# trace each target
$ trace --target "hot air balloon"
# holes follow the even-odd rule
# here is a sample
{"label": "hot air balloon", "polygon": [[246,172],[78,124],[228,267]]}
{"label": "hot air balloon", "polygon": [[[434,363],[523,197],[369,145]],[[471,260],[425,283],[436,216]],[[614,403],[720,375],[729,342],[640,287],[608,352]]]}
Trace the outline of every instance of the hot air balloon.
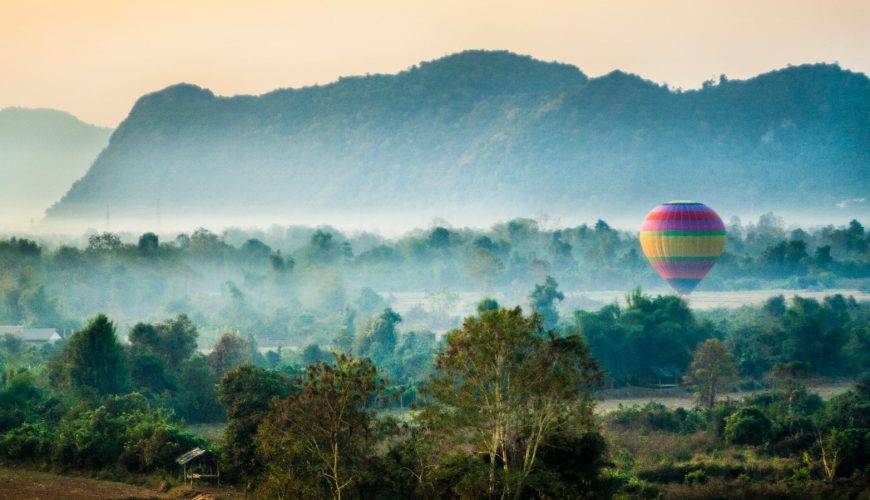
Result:
{"label": "hot air balloon", "polygon": [[720,217],[712,209],[701,203],[689,201],[671,201],[657,207],[647,214],[640,232],[640,241],[644,254],[662,278],[667,281],[680,295],[688,295],[694,290],[712,267],[723,251],[725,240],[725,227]]}

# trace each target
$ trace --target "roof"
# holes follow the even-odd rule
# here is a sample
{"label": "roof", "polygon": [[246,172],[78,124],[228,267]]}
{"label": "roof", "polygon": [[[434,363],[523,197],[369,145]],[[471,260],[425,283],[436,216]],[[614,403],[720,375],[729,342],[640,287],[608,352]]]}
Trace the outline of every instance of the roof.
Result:
{"label": "roof", "polygon": [[183,454],[176,459],[176,463],[183,465],[188,463],[193,460],[209,452],[201,448],[197,447]]}
{"label": "roof", "polygon": [[61,339],[61,337],[57,330],[53,328],[31,328],[20,326],[0,326],[0,336],[8,334],[15,336],[25,341],[32,342],[49,342]]}

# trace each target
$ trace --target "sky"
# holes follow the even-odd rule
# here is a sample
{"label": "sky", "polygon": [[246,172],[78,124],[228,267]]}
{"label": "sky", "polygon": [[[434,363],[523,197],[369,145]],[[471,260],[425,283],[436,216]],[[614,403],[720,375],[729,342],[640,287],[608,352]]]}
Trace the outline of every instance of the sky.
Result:
{"label": "sky", "polygon": [[836,62],[848,69],[870,74],[870,0],[736,0],[709,2],[699,0],[599,1],[504,1],[442,0],[435,2],[410,1],[180,0],[0,0],[0,106],[47,107],[67,111],[92,124],[115,126],[126,116],[137,97],[179,82],[196,83],[221,95],[258,94],[278,88],[328,83],[343,75],[398,72],[420,62],[467,49],[503,49],[575,65],[592,77],[620,69],[682,89],[699,87],[703,81],[725,73],[731,78],[745,78],[790,64]]}

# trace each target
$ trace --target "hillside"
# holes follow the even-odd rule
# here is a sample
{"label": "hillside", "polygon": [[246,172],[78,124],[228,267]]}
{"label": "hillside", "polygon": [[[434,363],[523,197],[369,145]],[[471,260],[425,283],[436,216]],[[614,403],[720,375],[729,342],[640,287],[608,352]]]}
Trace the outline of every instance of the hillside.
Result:
{"label": "hillside", "polygon": [[97,154],[106,146],[111,130],[84,123],[71,115],[60,111],[44,109],[7,108],[0,110],[0,227],[13,226],[21,227],[32,219],[42,218],[43,211],[66,192],[74,181],[84,175]]}
{"label": "hillside", "polygon": [[114,218],[149,222],[176,217],[211,218],[256,217],[276,222],[315,217],[325,220],[349,213],[358,218],[407,217],[419,224],[439,215],[460,222],[544,213],[570,219],[625,215],[639,217],[659,201],[676,198],[700,198],[724,214],[774,211],[806,216],[850,217],[866,214],[865,201],[838,207],[843,200],[864,198],[870,190],[870,79],[832,65],[797,65],[742,81],[721,80],[694,91],[675,91],[620,71],[588,79],[578,68],[503,52],[468,51],[428,62],[397,74],[343,78],[329,85],[275,91],[261,96],[220,97],[195,85],[179,84],[140,98],[91,168],[48,213],[55,221],[88,220],[103,217],[108,206]]}

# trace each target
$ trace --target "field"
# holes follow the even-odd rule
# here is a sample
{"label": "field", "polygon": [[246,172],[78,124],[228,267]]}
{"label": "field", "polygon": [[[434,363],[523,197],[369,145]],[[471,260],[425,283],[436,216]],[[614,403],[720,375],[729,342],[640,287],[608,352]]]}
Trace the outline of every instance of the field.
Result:
{"label": "field", "polygon": [[[694,407],[696,403],[693,397],[685,388],[679,387],[672,389],[623,388],[599,392],[595,410],[599,414],[604,414],[614,411],[621,406],[644,405],[650,402],[660,403],[670,409],[683,408],[687,409]],[[813,383],[808,386],[808,391],[819,394],[824,400],[828,400],[853,388],[853,382]],[[765,392],[761,390],[737,391],[721,395],[721,399],[740,400],[756,393]]]}
{"label": "field", "polygon": [[89,498],[112,499],[118,498],[133,499],[170,498],[167,494],[142,487],[129,485],[117,482],[78,477],[64,476],[50,473],[0,467],[0,498],[31,499],[76,499]]}

